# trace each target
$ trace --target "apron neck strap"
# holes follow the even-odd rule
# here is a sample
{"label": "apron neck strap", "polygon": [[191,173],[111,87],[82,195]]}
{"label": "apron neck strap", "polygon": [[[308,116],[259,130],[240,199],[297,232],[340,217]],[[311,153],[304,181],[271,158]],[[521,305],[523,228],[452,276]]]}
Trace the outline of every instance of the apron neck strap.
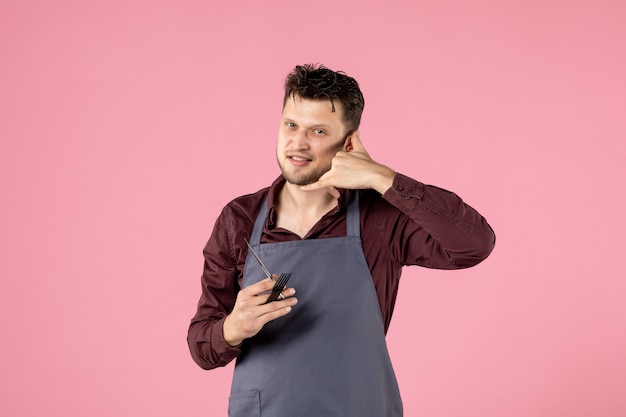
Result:
{"label": "apron neck strap", "polygon": [[[358,190],[354,190],[351,194],[347,209],[346,228],[346,237],[356,237],[360,239],[360,223],[359,200]],[[259,245],[263,229],[266,222],[269,204],[268,201],[268,197],[266,196],[256,219],[250,239],[250,245]]]}
{"label": "apron neck strap", "polygon": [[351,237],[355,237],[360,239],[360,217],[359,198],[359,194],[358,190],[354,190],[351,194],[350,200],[348,204],[347,210],[346,227],[346,236]]}

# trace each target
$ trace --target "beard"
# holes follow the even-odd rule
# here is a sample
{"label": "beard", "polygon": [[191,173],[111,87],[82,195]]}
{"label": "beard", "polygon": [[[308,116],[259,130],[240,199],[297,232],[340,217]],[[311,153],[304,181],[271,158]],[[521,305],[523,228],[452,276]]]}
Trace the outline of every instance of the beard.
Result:
{"label": "beard", "polygon": [[280,169],[283,176],[288,183],[299,186],[307,185],[318,181],[321,176],[330,170],[330,166],[316,169],[309,168],[299,169],[294,172],[288,172],[283,164],[280,159],[277,158]]}
{"label": "beard", "polygon": [[[329,160],[327,166],[313,166],[313,165],[300,168],[295,167],[288,163],[284,156],[279,156],[279,153],[277,149],[276,157],[283,176],[288,183],[299,186],[307,185],[318,181],[320,177],[331,169],[331,161]],[[343,141],[337,144],[336,148],[331,150],[331,154],[335,155],[338,151],[342,150],[345,139]],[[314,160],[319,163],[319,158]]]}

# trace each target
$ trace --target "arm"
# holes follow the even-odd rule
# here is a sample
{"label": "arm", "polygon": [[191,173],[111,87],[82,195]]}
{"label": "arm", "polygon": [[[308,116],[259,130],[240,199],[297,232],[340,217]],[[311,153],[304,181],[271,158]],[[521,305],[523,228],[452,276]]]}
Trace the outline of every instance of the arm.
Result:
{"label": "arm", "polygon": [[398,265],[420,265],[433,268],[452,269],[469,267],[477,264],[490,254],[495,244],[495,236],[491,228],[480,214],[453,193],[433,186],[429,186],[395,172],[391,169],[374,161],[368,154],[359,138],[358,131],[350,137],[350,144],[346,150],[338,152],[333,159],[331,169],[327,172],[315,183],[300,188],[304,190],[313,190],[326,188],[332,191],[335,187],[353,189],[372,189],[378,191],[386,201],[399,210],[391,211],[381,207],[372,214],[380,226],[381,238],[388,242],[393,257]]}
{"label": "arm", "polygon": [[237,276],[237,264],[231,244],[231,231],[230,210],[227,206],[216,221],[212,234],[203,251],[204,257],[204,266],[201,281],[202,290],[195,315],[192,319],[189,327],[187,340],[192,358],[202,369],[212,369],[227,364],[239,355],[240,351],[239,347],[233,347],[226,343],[223,334],[223,324],[228,314],[233,308],[239,287]]}
{"label": "arm", "polygon": [[392,185],[383,195],[384,200],[399,210],[395,215],[378,215],[382,238],[388,241],[394,259],[401,265],[417,265],[440,269],[455,269],[471,267],[481,262],[491,253],[495,244],[495,234],[485,218],[455,194],[440,188],[424,184],[398,173],[394,178]]}
{"label": "arm", "polygon": [[[238,278],[241,274],[234,244],[237,228],[234,224],[230,208],[226,207],[216,222],[212,235],[203,251],[205,260],[202,278],[202,292],[196,314],[192,320],[188,332],[188,343],[192,357],[197,364],[204,369],[211,369],[226,365],[241,353],[240,346],[244,339],[255,336],[267,322],[288,314],[297,301],[294,288],[288,288],[283,291],[285,299],[265,304],[267,292],[272,289],[274,282],[267,278],[240,290]],[[243,260],[247,254],[240,254]]]}

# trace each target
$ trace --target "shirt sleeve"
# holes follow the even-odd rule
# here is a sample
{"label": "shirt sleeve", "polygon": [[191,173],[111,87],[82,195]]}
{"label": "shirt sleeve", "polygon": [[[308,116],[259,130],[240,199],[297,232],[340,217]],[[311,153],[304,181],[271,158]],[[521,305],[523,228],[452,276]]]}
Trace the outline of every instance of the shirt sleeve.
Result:
{"label": "shirt sleeve", "polygon": [[200,367],[207,370],[226,365],[239,355],[241,351],[238,347],[232,347],[225,342],[223,334],[223,324],[226,317],[232,310],[235,302],[238,289],[237,270],[237,264],[232,243],[233,235],[230,209],[226,206],[216,221],[212,234],[203,251],[204,257],[204,266],[201,280],[202,290],[196,314],[192,319],[188,331],[187,339],[192,358]]}
{"label": "shirt sleeve", "polygon": [[440,269],[457,269],[471,267],[481,262],[491,253],[495,245],[495,234],[486,219],[454,193],[431,185],[427,185],[401,174],[397,173],[390,189],[382,197],[402,213],[397,217],[391,216],[381,219],[394,259],[401,265],[417,265]]}

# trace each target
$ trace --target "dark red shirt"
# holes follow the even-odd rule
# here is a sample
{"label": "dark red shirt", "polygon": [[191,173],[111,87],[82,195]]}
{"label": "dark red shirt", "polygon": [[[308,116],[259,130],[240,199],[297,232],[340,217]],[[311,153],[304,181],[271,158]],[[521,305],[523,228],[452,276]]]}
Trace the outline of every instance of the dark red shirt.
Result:
{"label": "dark red shirt", "polygon": [[[495,246],[495,235],[485,219],[453,193],[433,186],[426,185],[400,174],[396,174],[391,188],[382,196],[374,190],[342,190],[338,206],[322,217],[303,239],[314,239],[346,236],[346,206],[350,193],[359,192],[362,245],[371,272],[382,314],[386,332],[393,313],[402,267],[412,265],[441,269],[456,269],[474,266],[486,258]],[[285,182],[281,175],[269,188],[237,198],[226,205],[216,222],[212,234],[203,251],[205,260],[201,281],[202,291],[196,314],[191,321],[188,333],[188,344],[194,361],[204,369],[210,369],[227,364],[240,354],[240,347],[231,347],[224,340],[222,329],[224,319],[232,310],[243,279],[243,271],[248,251],[245,240],[249,240],[254,222],[267,195],[269,203],[269,210],[261,239],[262,243],[281,242],[301,239],[298,235],[276,226],[275,198]]]}

